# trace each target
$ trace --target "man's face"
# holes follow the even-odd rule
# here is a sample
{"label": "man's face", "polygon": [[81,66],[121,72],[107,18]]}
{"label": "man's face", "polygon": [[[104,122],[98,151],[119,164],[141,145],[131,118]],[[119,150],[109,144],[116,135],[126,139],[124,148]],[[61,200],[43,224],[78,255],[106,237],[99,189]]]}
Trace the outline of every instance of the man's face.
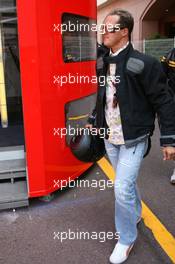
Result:
{"label": "man's face", "polygon": [[114,28],[116,26],[120,27],[119,23],[120,17],[118,15],[114,15],[112,16],[107,16],[104,22],[106,29],[104,34],[103,35],[103,41],[104,45],[108,47],[108,48],[112,48],[118,44],[121,40],[123,38],[122,29],[121,30],[117,30],[114,32],[109,32],[107,31],[108,27],[110,30],[112,26]]}

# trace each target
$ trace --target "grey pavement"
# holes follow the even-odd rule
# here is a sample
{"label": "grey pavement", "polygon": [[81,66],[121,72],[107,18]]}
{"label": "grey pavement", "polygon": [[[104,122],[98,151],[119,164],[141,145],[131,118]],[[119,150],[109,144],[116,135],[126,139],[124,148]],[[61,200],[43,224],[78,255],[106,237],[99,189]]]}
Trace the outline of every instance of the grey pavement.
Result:
{"label": "grey pavement", "polygon": [[[56,192],[53,200],[48,203],[35,199],[30,199],[30,206],[27,208],[16,209],[16,211],[10,210],[4,211],[0,213],[0,264],[34,264],[92,264],[105,264],[109,263],[108,258],[116,242],[116,239],[106,239],[105,242],[99,242],[104,240],[103,232],[115,232],[114,221],[114,197],[113,188],[108,188],[102,191],[98,188],[76,187],[74,188],[65,188],[64,190]],[[163,162],[159,144],[158,131],[156,131],[153,140],[153,146],[150,155],[144,161],[140,172],[139,181],[139,185],[142,195],[142,199],[175,237],[175,187],[168,182],[174,165],[173,162]],[[157,264],[172,263],[168,257],[155,240],[150,230],[146,227],[142,221],[139,225],[139,235],[127,263],[134,264],[146,264],[150,263]],[[58,237],[58,232],[68,232],[69,229],[77,234],[80,232],[89,232],[91,237],[93,231],[98,234],[98,239],[65,239],[62,243]],[[105,175],[96,164],[81,176],[80,180],[87,179],[91,181],[94,179],[107,179]]]}

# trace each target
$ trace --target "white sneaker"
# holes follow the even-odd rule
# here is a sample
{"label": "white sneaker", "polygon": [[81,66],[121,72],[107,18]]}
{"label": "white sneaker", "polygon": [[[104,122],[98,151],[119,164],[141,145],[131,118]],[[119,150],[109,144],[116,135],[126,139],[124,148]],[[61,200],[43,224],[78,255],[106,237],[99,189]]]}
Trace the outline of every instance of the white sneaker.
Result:
{"label": "white sneaker", "polygon": [[175,168],[171,177],[170,182],[173,184],[175,184]]}
{"label": "white sneaker", "polygon": [[130,252],[131,251],[134,244],[134,243],[129,246],[128,245],[124,245],[118,242],[115,247],[109,259],[110,261],[110,263],[114,264],[118,264],[122,263],[127,260],[128,257]]}

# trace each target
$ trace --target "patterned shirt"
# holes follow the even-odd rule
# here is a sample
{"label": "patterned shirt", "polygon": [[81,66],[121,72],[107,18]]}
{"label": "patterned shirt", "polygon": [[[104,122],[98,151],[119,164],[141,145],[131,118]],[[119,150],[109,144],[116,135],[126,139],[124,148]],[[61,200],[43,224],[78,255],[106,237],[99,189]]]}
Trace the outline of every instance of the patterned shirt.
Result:
{"label": "patterned shirt", "polygon": [[[116,64],[110,64],[108,71],[108,73],[106,83],[106,95],[105,114],[106,122],[110,129],[110,132],[108,140],[111,143],[116,145],[120,145],[125,144],[124,140],[122,127],[120,114],[120,110],[118,105],[117,103],[117,107],[114,108],[113,105],[113,98],[117,88],[114,85],[113,81],[112,80],[112,76],[115,80]],[[123,48],[119,50],[115,53],[112,53],[112,51],[110,51],[110,56],[115,56],[117,55],[128,46],[129,43],[127,43]]]}

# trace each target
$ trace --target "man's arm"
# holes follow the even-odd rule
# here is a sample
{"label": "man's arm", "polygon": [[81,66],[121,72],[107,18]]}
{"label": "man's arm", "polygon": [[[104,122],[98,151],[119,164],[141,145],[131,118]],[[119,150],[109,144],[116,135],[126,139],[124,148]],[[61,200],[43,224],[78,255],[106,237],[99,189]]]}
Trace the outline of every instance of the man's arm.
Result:
{"label": "man's arm", "polygon": [[[97,78],[99,77],[100,73],[103,68],[103,57],[105,53],[109,52],[109,49],[102,44],[98,44],[97,53],[96,70],[96,74]],[[96,99],[96,104],[94,109],[93,109],[92,113],[89,117],[87,121],[89,123],[86,126],[86,127],[90,125],[92,126],[96,125],[96,117],[97,101]],[[98,94],[99,88],[98,86],[97,94],[97,98],[98,98]]]}
{"label": "man's arm", "polygon": [[167,56],[162,56],[161,59],[160,59],[163,70],[167,77],[168,77],[168,67],[167,60]]}
{"label": "man's arm", "polygon": [[147,68],[147,72],[145,68],[144,77],[145,75],[144,82],[144,87],[145,93],[149,101],[153,107],[155,112],[158,114],[160,122],[160,134],[161,132],[160,140],[160,144],[163,148],[164,159],[174,159],[175,155],[175,103],[172,98],[168,91],[167,87],[166,76],[161,67],[161,64],[157,61],[156,60],[152,63],[152,67]]}
{"label": "man's arm", "polygon": [[164,72],[166,75],[167,79],[167,83],[169,84],[167,88],[169,93],[170,93],[173,98],[175,95],[175,49],[171,50],[171,51],[161,58],[161,62],[162,68]]}

